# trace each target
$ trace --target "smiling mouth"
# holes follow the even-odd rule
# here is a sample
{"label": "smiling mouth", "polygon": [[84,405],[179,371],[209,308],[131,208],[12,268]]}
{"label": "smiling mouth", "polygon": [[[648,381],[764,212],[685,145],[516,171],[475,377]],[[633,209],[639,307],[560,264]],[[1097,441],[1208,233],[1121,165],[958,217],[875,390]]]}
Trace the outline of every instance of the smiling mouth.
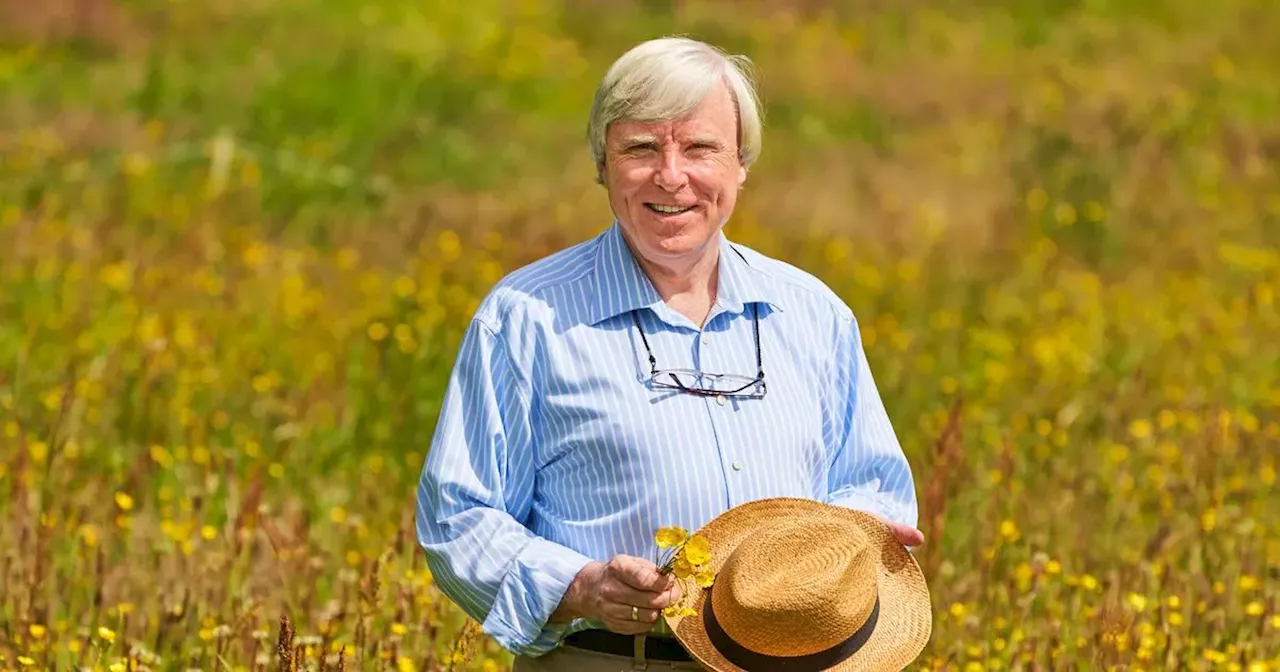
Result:
{"label": "smiling mouth", "polygon": [[650,203],[644,205],[649,209],[659,214],[668,215],[677,215],[691,210],[696,206],[687,206],[665,205]]}

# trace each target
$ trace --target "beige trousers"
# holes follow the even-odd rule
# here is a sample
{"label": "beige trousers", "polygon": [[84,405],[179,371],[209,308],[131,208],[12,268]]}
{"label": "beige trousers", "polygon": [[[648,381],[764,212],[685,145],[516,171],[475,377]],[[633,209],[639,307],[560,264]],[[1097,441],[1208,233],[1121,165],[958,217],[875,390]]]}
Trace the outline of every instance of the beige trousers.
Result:
{"label": "beige trousers", "polygon": [[652,660],[645,660],[641,657],[622,656],[590,651],[562,645],[550,652],[536,658],[524,657],[515,657],[512,672],[630,672],[644,670],[651,672],[670,672],[676,670],[703,670],[700,664],[691,661],[679,662]]}

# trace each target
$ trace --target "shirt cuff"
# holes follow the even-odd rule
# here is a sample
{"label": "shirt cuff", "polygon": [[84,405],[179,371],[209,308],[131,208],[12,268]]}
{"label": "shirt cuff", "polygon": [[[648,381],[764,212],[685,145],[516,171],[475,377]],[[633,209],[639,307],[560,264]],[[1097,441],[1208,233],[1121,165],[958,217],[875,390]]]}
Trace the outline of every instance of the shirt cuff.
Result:
{"label": "shirt cuff", "polygon": [[577,551],[539,537],[533,537],[514,559],[500,585],[492,607],[483,625],[483,630],[504,648],[515,655],[538,656],[555,648],[563,637],[582,627],[579,619],[570,622],[547,624],[576,575],[592,560]]}
{"label": "shirt cuff", "polygon": [[829,499],[830,504],[877,515],[889,521],[914,526],[916,522],[905,520],[898,508],[880,498],[873,497],[858,491],[835,492]]}

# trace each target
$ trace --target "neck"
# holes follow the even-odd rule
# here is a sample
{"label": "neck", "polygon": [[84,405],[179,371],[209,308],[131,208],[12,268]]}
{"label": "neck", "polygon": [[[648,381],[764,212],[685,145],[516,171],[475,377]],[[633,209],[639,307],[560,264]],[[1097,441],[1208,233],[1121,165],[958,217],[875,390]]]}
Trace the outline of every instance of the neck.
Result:
{"label": "neck", "polygon": [[671,264],[658,264],[645,259],[640,260],[641,266],[664,301],[669,301],[683,297],[700,297],[710,300],[715,291],[718,273],[718,248],[713,248],[695,259]]}
{"label": "neck", "polygon": [[641,267],[662,299],[673,309],[689,318],[695,324],[701,326],[709,315],[715,300],[718,277],[719,250],[718,239],[713,238],[703,251],[686,259],[657,263],[639,255],[635,255]]}

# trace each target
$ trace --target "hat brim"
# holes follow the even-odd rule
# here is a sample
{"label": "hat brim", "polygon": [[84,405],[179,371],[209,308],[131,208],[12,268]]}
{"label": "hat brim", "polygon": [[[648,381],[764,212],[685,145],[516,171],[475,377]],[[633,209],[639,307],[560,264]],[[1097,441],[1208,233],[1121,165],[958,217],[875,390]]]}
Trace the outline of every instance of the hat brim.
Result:
{"label": "hat brim", "polygon": [[[755,528],[778,518],[825,520],[840,517],[858,524],[881,551],[876,566],[881,609],[873,634],[856,653],[827,670],[831,672],[899,672],[917,658],[931,637],[932,617],[930,596],[924,575],[914,557],[893,535],[886,524],[867,513],[812,500],[788,498],[770,498],[751,502],[730,509],[697,531],[709,540],[712,553],[711,567],[718,574],[725,560]],[[678,640],[701,665],[716,672],[748,672],[728,661],[712,644],[705,629],[702,613],[706,590],[689,581],[685,588],[693,592],[688,603],[697,615],[666,617],[666,621]]]}

